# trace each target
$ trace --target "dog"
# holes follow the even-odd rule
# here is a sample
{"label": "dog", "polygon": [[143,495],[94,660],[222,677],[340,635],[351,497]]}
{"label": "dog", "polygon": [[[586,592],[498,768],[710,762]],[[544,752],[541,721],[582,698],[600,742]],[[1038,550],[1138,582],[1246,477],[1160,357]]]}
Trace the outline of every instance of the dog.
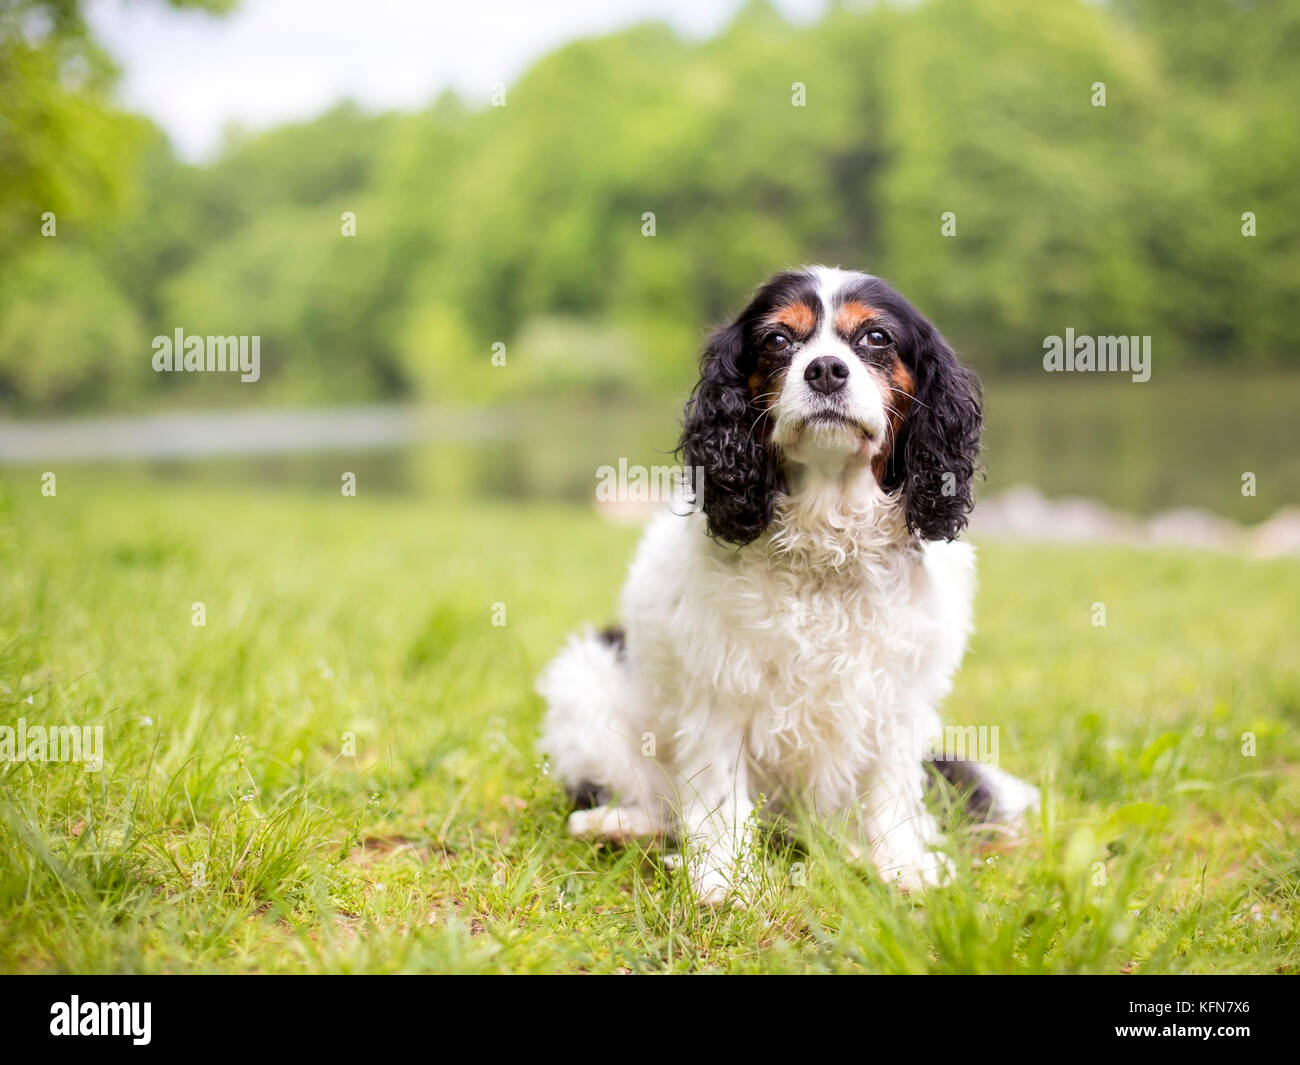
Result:
{"label": "dog", "polygon": [[[639,837],[677,838],[697,897],[708,905],[746,896],[758,803],[765,817],[805,808],[844,834],[845,846],[907,892],[943,883],[952,870],[927,801],[927,757],[941,728],[938,706],[949,691],[971,631],[975,568],[973,547],[958,540],[972,507],[982,421],[980,386],[935,327],[885,281],[867,274],[817,266],[780,273],[761,286],[737,318],[709,339],[686,411],[678,450],[702,487],[693,509],[672,508],[651,520],[638,550],[622,595],[623,628],[577,635],[543,673],[537,685],[548,706],[540,747],[576,806],[567,826],[572,836],[621,840]],[[972,812],[985,822],[1022,826],[1039,799],[1037,789],[979,761],[939,759],[940,774],[963,790]]]}

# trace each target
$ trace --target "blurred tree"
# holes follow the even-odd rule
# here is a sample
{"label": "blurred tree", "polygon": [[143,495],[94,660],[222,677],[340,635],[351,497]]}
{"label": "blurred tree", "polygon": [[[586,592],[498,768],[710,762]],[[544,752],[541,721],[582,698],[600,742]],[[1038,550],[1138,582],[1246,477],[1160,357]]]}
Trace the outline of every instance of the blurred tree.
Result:
{"label": "blurred tree", "polygon": [[0,317],[0,401],[43,412],[88,405],[114,406],[140,394],[150,383],[149,340],[134,309],[103,270],[96,255],[67,241],[38,244],[11,267],[7,286],[11,303]]}
{"label": "blurred tree", "polygon": [[[169,151],[148,121],[117,111],[110,99],[118,71],[88,33],[81,0],[6,0],[0,8],[0,397],[7,406],[37,410],[128,401],[146,389],[149,376],[140,370],[148,342],[137,311],[151,300],[147,287],[121,288],[115,261],[113,227],[137,187],[142,159],[173,169]],[[171,6],[219,13],[233,8],[235,0],[164,0]]]}
{"label": "blurred tree", "polygon": [[[78,4],[19,0],[1,17],[0,260],[32,256],[0,291],[0,311],[30,330],[36,308],[71,309],[82,286],[114,325],[91,341],[67,330],[50,379],[16,370],[21,332],[5,324],[0,386],[10,408],[187,392],[193,381],[139,381],[96,345],[115,347],[131,330],[263,335],[264,384],[256,390],[204,386],[203,401],[338,401],[424,394],[449,403],[555,390],[680,392],[689,385],[706,329],[734,311],[757,281],[783,267],[819,260],[873,271],[896,281],[982,370],[1037,372],[1043,336],[1064,331],[1153,335],[1161,362],[1285,362],[1300,291],[1300,139],[1293,116],[1300,98],[1300,0],[1187,0],[926,2],[863,7],[835,4],[815,23],[791,26],[767,2],[749,2],[715,39],[694,43],[655,23],[567,45],[542,58],[509,88],[506,106],[471,108],[449,91],[419,114],[371,116],[346,103],[313,121],[232,137],[210,167],[183,166],[150,123],[117,113],[103,101],[113,73],[86,35]],[[35,248],[44,209],[77,220],[62,255]],[[127,374],[117,392],[83,388],[97,373]],[[509,368],[498,374],[490,361],[493,343],[507,344]],[[1256,236],[1242,236],[1244,211],[1257,218]],[[68,263],[67,292],[55,292],[57,270]],[[354,237],[339,228],[344,211],[357,219]]]}
{"label": "blurred tree", "polygon": [[[7,0],[0,8],[0,256],[19,250],[40,236],[45,211],[71,224],[99,216],[124,202],[143,124],[117,111],[108,99],[118,71],[89,35],[83,12],[84,0]],[[161,0],[171,6],[220,13],[234,8],[235,0]]]}

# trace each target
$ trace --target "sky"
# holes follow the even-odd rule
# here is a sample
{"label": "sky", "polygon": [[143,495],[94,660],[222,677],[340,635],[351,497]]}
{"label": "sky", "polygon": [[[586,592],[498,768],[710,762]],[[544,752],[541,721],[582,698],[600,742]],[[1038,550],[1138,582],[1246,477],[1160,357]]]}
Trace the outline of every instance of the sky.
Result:
{"label": "sky", "polygon": [[[176,11],[158,0],[89,0],[86,10],[94,34],[121,66],[120,103],[155,120],[170,136],[181,156],[199,162],[214,156],[229,123],[258,131],[283,122],[310,119],[348,96],[369,110],[416,109],[428,104],[443,88],[453,87],[471,102],[487,102],[493,83],[514,81],[533,61],[567,41],[608,32],[650,19],[666,20],[687,37],[706,38],[728,23],[742,0],[243,0],[235,13],[221,17]],[[790,18],[804,22],[823,11],[826,0],[772,0]]]}

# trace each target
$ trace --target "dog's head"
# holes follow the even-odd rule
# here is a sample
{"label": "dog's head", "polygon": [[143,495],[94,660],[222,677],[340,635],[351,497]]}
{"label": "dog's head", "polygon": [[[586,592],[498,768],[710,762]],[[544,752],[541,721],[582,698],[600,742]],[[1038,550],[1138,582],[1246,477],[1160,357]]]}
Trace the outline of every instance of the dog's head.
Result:
{"label": "dog's head", "polygon": [[931,323],[885,282],[866,274],[814,267],[777,275],[761,287],[736,320],[712,336],[701,361],[701,377],[688,401],[680,447],[686,464],[703,470],[703,507],[712,536],[741,546],[757,538],[771,522],[777,495],[808,475],[826,478],[873,477],[883,491],[899,494],[909,529],[923,540],[954,539],[964,527],[970,510],[981,423],[979,385]]}

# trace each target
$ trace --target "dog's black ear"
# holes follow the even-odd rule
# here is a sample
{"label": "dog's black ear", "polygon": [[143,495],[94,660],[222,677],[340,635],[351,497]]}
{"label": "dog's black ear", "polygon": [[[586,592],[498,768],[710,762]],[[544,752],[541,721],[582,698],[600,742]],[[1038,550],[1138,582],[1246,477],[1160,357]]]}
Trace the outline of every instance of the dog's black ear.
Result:
{"label": "dog's black ear", "polygon": [[744,333],[742,323],[738,322],[713,334],[701,359],[701,376],[686,405],[679,451],[685,464],[703,473],[694,483],[702,484],[702,506],[711,536],[740,546],[756,539],[769,524],[781,482],[778,464],[768,452],[765,439],[756,424],[760,413],[753,404],[744,363]]}
{"label": "dog's black ear", "polygon": [[973,483],[978,460],[983,411],[978,378],[961,364],[950,346],[928,321],[918,319],[917,339],[908,368],[914,380],[913,399],[891,457],[888,488],[903,488],[906,519],[910,529],[924,540],[953,540],[966,525],[973,503]]}

